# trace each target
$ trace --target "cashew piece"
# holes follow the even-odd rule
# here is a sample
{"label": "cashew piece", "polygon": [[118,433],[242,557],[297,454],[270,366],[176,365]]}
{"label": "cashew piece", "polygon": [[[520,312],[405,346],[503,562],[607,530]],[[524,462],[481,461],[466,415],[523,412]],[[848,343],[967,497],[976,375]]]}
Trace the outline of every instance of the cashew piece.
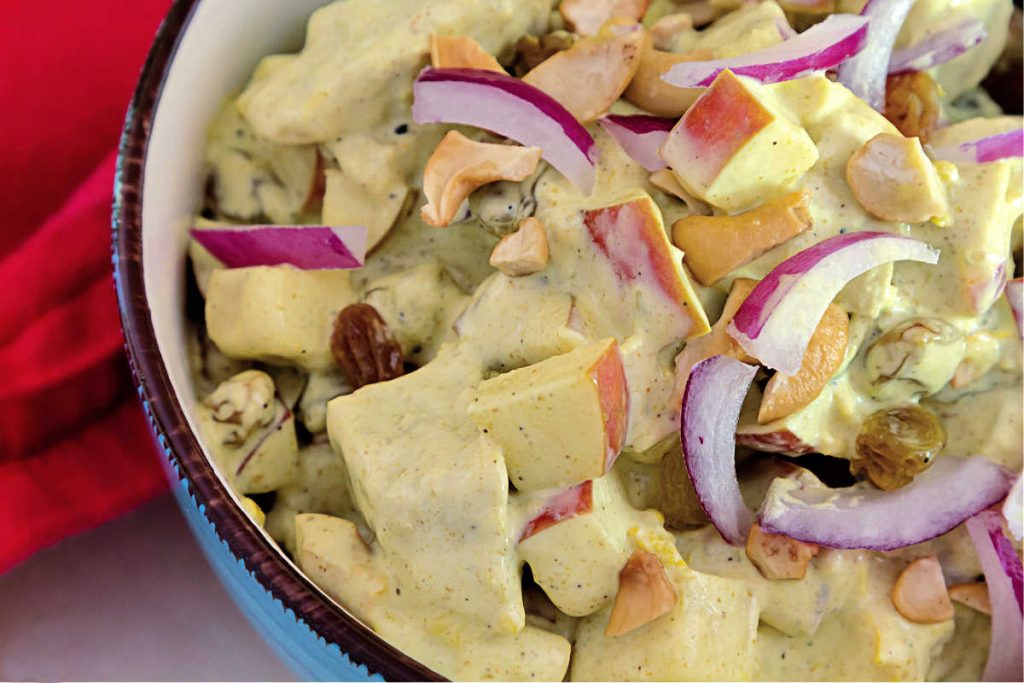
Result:
{"label": "cashew piece", "polygon": [[924,624],[938,623],[953,618],[954,610],[945,584],[941,566],[937,558],[932,556],[918,559],[909,564],[898,577],[891,591],[891,600],[897,611],[909,621]]}
{"label": "cashew piece", "polygon": [[476,142],[454,130],[448,132],[432,153],[424,169],[423,190],[428,202],[421,210],[421,217],[427,224],[437,227],[444,227],[450,224],[462,204],[473,191],[486,184],[500,180],[521,181],[533,174],[539,161],[542,151],[539,147],[527,147]]}
{"label": "cashew piece", "polygon": [[635,550],[619,574],[619,587],[605,632],[606,636],[619,636],[638,628],[670,612],[676,604],[677,596],[675,589],[670,581],[660,560],[654,554],[641,550]]}
{"label": "cashew piece", "polygon": [[514,277],[532,274],[544,269],[548,261],[549,255],[548,243],[545,228],[541,221],[533,217],[528,217],[521,222],[517,231],[503,237],[495,247],[490,257],[490,264],[507,275]]}

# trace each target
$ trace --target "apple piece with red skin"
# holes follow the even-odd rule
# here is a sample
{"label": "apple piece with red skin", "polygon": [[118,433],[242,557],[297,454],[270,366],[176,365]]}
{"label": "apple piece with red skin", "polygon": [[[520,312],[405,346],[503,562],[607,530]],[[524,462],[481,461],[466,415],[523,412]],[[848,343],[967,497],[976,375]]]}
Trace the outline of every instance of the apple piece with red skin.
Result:
{"label": "apple piece with red skin", "polygon": [[539,513],[528,521],[517,542],[521,543],[535,534],[574,516],[591,512],[593,503],[593,480],[588,480],[561,492],[549,499]]}
{"label": "apple piece with red skin", "polygon": [[687,111],[670,133],[660,151],[661,156],[676,174],[684,188],[701,199],[727,212],[740,212],[786,191],[818,160],[817,148],[805,130],[787,117],[773,100],[772,92],[748,79],[738,77],[727,70],[721,73]]}
{"label": "apple piece with red skin", "polygon": [[682,255],[669,241],[658,206],[648,194],[642,192],[609,206],[583,211],[583,222],[593,243],[607,259],[619,281],[653,293],[657,298],[670,306],[679,325],[678,335],[682,338],[704,334],[710,329],[706,316],[695,292],[681,264]]}
{"label": "apple piece with red skin", "polygon": [[662,529],[661,516],[654,510],[640,511],[631,506],[621,480],[613,473],[557,492],[544,491],[531,494],[518,494],[525,499],[523,506],[532,513],[519,539],[516,553],[530,566],[535,581],[562,612],[571,616],[582,616],[593,613],[613,600],[617,590],[619,572],[634,549],[630,543],[629,530],[635,528]]}
{"label": "apple piece with red skin", "polygon": [[510,479],[520,491],[560,488],[605,475],[620,452],[626,434],[629,394],[618,345],[614,338],[609,338],[484,381],[476,389],[469,408],[469,415],[483,432],[503,449]]}

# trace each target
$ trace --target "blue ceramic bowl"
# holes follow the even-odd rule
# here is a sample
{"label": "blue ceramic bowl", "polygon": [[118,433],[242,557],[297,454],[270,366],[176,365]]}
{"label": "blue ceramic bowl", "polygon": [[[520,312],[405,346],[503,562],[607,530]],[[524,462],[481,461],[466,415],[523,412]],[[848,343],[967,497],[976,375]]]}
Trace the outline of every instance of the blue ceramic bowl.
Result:
{"label": "blue ceramic bowl", "polygon": [[176,0],[161,27],[145,64],[128,113],[120,148],[113,215],[113,258],[121,318],[134,377],[168,476],[184,514],[213,568],[255,627],[297,675],[310,680],[435,680],[437,674],[387,644],[308,580],[267,535],[242,512],[237,499],[213,467],[197,435],[193,393],[185,349],[186,231],[202,200],[205,175],[203,160],[207,125],[225,97],[240,90],[262,55],[300,48],[306,19],[325,0]]}

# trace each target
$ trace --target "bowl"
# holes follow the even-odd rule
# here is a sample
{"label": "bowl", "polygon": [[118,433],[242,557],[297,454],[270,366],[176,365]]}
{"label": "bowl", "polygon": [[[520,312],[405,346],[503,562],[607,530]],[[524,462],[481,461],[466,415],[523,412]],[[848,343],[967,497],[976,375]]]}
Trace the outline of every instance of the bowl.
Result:
{"label": "bowl", "polygon": [[113,217],[113,261],[120,313],[133,375],[174,494],[196,538],[214,570],[252,624],[298,676],[308,680],[440,680],[437,674],[389,645],[314,585],[260,528],[247,517],[197,437],[197,420],[185,346],[186,230],[201,204],[205,174],[203,160],[207,125],[225,97],[241,88],[261,57],[276,52],[297,50],[301,46],[307,18],[324,0],[176,0],[162,24],[143,69],[126,118],[116,175]]}

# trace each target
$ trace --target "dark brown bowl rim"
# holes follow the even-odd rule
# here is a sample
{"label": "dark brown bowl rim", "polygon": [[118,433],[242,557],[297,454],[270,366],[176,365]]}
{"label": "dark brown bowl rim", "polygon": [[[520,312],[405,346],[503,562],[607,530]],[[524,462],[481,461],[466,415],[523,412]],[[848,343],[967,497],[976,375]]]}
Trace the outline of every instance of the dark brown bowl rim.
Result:
{"label": "dark brown bowl rim", "polygon": [[113,261],[120,316],[132,374],[155,434],[162,435],[170,463],[188,483],[200,509],[230,551],[270,595],[329,643],[336,644],[356,664],[389,680],[445,680],[427,667],[385,642],[382,638],[332,602],[321,590],[282,558],[280,554],[236,504],[211,467],[188,423],[157,347],[157,343],[144,288],[142,257],[142,192],[151,123],[161,95],[166,75],[190,20],[202,0],[175,0],[161,25],[146,60],[127,113],[120,144],[115,180],[112,218],[113,236]]}

